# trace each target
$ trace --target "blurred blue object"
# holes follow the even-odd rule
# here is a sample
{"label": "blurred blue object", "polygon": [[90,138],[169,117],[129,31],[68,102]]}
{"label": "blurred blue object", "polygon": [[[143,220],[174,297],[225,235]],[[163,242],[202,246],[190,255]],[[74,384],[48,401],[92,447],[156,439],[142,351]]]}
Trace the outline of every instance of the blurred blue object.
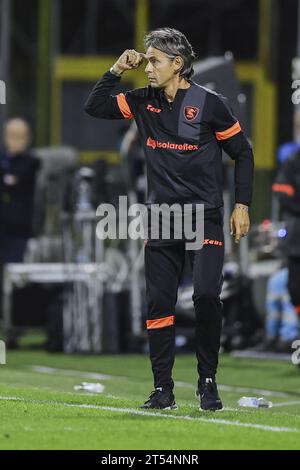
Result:
{"label": "blurred blue object", "polygon": [[279,230],[278,233],[278,237],[280,238],[284,238],[287,234],[287,230],[284,228],[283,228]]}
{"label": "blurred blue object", "polygon": [[266,305],[266,331],[269,338],[279,337],[283,341],[292,341],[298,337],[299,332],[298,317],[294,307],[291,302],[287,286],[288,284],[288,268],[284,268],[272,274],[269,279],[267,288]]}
{"label": "blurred blue object", "polygon": [[298,142],[291,141],[283,144],[279,147],[277,153],[277,157],[278,163],[282,164],[291,156],[299,150],[300,150],[300,143]]}

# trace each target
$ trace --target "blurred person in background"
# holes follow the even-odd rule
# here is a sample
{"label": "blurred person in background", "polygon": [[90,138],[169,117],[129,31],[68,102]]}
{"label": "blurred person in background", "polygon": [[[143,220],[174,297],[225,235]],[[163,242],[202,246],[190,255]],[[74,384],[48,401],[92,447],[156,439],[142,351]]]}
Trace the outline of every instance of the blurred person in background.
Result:
{"label": "blurred person in background", "polygon": [[30,128],[27,122],[20,118],[15,118],[10,120],[5,124],[3,138],[4,145],[0,152],[0,259],[1,263],[15,263],[23,261],[25,251],[27,242],[32,234],[32,227],[34,196],[36,176],[39,165],[38,160],[30,155],[29,147],[31,140],[31,133]]}
{"label": "blurred person in background", "polygon": [[279,201],[281,212],[281,219],[285,222],[287,233],[285,239],[284,250],[288,260],[288,288],[291,300],[300,319],[300,149],[294,155],[286,159],[280,168],[278,175],[272,187],[274,193],[277,197]]}
{"label": "blurred person in background", "polygon": [[277,272],[273,273],[270,277],[268,281],[266,299],[266,319],[265,323],[266,337],[262,343],[252,349],[259,352],[268,352],[291,353],[291,345],[294,340],[298,338],[299,331],[297,314],[291,301],[288,289],[288,268],[282,268]]}
{"label": "blurred person in background", "polygon": [[[252,150],[225,98],[198,85],[190,79],[193,74],[194,52],[186,37],[180,32],[171,28],[161,28],[150,33],[145,38],[146,54],[127,49],[97,83],[88,98],[85,109],[91,116],[102,119],[135,119],[146,157],[148,194],[147,205],[150,211],[153,204],[181,204],[204,205],[204,245],[202,249],[188,251],[193,271],[194,291],[193,299],[196,317],[196,351],[199,373],[197,392],[200,409],[215,411],[223,407],[217,388],[216,379],[222,322],[222,305],[220,298],[224,257],[222,161],[222,147],[235,161],[235,175],[236,203],[231,216],[231,232],[237,242],[248,233],[250,225],[248,210],[252,198],[253,157]],[[178,287],[185,258],[185,240],[167,239],[169,240],[148,238],[145,248],[145,264],[148,313],[147,328],[150,350],[150,356],[155,388],[141,408],[176,409],[172,373],[175,357],[175,308]],[[124,72],[139,67],[145,58],[148,63],[145,70],[149,80],[149,86],[114,95],[110,95]]]}

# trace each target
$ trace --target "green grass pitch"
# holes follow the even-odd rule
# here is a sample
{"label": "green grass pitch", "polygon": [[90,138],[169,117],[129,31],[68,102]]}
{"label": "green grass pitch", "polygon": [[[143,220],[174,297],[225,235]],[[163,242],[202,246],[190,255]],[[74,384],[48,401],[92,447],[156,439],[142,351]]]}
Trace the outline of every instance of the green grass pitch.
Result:
{"label": "green grass pitch", "polygon": [[[288,362],[234,358],[221,354],[218,381],[225,410],[215,413],[198,411],[198,403],[194,397],[196,378],[196,361],[194,355],[177,355],[174,371],[175,389],[178,410],[143,412],[139,408],[153,388],[149,359],[144,355],[88,356],[70,356],[23,349],[18,351],[9,351],[7,355],[7,365],[0,365],[0,449],[60,449],[135,450],[142,449],[146,450],[257,449],[300,449],[300,370]],[[270,409],[239,409],[237,402],[242,395],[255,396],[267,396],[275,405]],[[106,387],[101,395],[74,391],[74,386],[82,382],[99,382]]]}

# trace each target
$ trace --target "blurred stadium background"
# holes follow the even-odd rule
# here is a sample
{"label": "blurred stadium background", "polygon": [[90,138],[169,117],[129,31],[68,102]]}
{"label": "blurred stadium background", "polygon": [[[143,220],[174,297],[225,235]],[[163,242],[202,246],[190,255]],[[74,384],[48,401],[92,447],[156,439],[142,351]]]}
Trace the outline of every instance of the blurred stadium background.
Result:
{"label": "blurred stadium background", "polygon": [[[63,362],[66,354],[96,354],[98,359],[92,357],[87,370],[98,372],[120,366],[121,354],[138,354],[142,362],[133,365],[141,382],[146,379],[138,373],[142,364],[149,369],[147,381],[151,383],[145,325],[145,295],[142,241],[108,240],[102,242],[95,237],[97,207],[102,201],[117,205],[119,195],[128,195],[131,202],[143,202],[145,188],[143,155],[135,138],[135,127],[124,121],[95,121],[84,113],[84,103],[94,83],[110,68],[126,48],[143,51],[143,38],[146,32],[161,26],[172,26],[187,35],[198,57],[193,80],[218,91],[230,98],[234,109],[254,147],[255,165],[254,199],[251,209],[252,232],[236,248],[231,241],[228,223],[225,228],[226,241],[225,280],[222,298],[224,305],[224,325],[222,339],[223,362],[230,361],[228,376],[222,372],[223,383],[254,387],[255,365],[258,358],[270,372],[269,383],[265,383],[262,369],[257,387],[280,391],[283,377],[290,374],[286,392],[291,399],[300,393],[294,377],[299,377],[299,371],[291,361],[291,342],[299,336],[296,311],[287,318],[270,305],[270,298],[277,293],[272,276],[286,271],[285,224],[277,201],[272,193],[272,186],[282,160],[298,149],[299,127],[298,108],[292,104],[292,80],[300,78],[297,58],[300,54],[300,2],[293,0],[28,0],[0,0],[0,78],[6,85],[6,105],[0,105],[1,131],[9,118],[19,116],[30,124],[33,134],[31,153],[39,161],[34,198],[33,230],[27,240],[23,262],[2,261],[0,336],[6,343],[8,349],[19,349],[12,353],[13,366],[7,365],[7,394],[17,394],[18,378],[10,373],[27,367],[26,356],[32,349],[40,349],[40,356],[31,358],[40,364],[71,369],[84,368],[75,355],[73,364]],[[187,367],[194,367],[192,287],[188,263],[178,292],[176,350],[187,355],[181,359]],[[224,202],[228,220],[233,202],[233,166],[224,154]],[[146,85],[146,76],[143,67],[124,76],[116,92]],[[268,321],[280,313],[289,333],[281,335],[282,328],[268,325]],[[246,384],[243,378],[243,364],[248,364],[252,371]],[[271,330],[278,340],[276,347],[266,341]],[[142,386],[131,404],[143,398],[146,391]],[[240,365],[240,375],[233,373],[236,364]],[[59,393],[58,377],[52,386]],[[58,356],[51,361],[52,352],[63,353]],[[115,354],[108,363],[104,355]],[[113,370],[104,371],[113,375],[121,375]],[[18,385],[27,383],[25,374]],[[36,386],[44,386],[44,377]],[[245,363],[245,356],[254,362]],[[135,393],[128,389],[128,397]]]}

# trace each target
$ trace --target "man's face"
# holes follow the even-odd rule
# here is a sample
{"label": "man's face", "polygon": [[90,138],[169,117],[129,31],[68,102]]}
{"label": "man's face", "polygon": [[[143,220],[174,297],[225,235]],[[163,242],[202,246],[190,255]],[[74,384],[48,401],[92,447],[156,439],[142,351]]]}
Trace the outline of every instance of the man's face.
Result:
{"label": "man's face", "polygon": [[24,152],[27,148],[30,142],[30,131],[28,126],[24,120],[18,119],[13,119],[7,123],[4,129],[4,143],[6,148],[11,155],[16,155]]}
{"label": "man's face", "polygon": [[146,58],[148,61],[145,71],[148,76],[149,82],[151,87],[156,88],[165,88],[171,80],[173,80],[175,75],[175,71],[178,70],[178,62],[179,58],[171,59],[168,55],[161,51],[150,46],[146,52]]}

